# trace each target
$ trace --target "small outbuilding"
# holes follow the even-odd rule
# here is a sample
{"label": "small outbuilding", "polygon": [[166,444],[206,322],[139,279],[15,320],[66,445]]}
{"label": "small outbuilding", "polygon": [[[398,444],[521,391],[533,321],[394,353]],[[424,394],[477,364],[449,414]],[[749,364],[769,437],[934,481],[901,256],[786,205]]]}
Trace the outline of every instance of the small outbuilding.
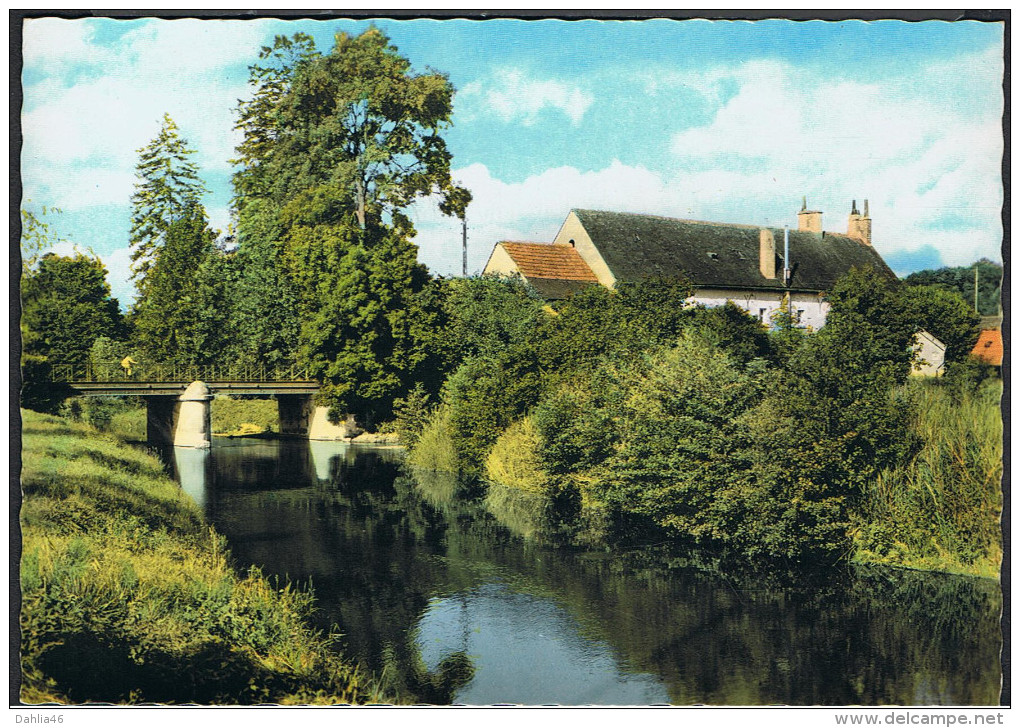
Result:
{"label": "small outbuilding", "polygon": [[940,376],[944,375],[946,345],[934,336],[925,330],[920,330],[915,336],[913,347],[913,357],[911,374],[915,376]]}

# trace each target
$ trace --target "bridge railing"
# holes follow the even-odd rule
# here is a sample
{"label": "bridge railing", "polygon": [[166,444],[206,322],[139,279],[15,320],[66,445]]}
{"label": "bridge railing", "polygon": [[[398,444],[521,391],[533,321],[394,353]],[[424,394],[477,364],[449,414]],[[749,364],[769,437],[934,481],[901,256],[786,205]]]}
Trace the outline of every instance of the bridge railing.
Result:
{"label": "bridge railing", "polygon": [[189,383],[193,381],[228,381],[251,382],[312,381],[307,370],[296,365],[287,367],[267,367],[263,365],[251,365],[201,366],[154,363],[143,362],[131,364],[130,369],[124,367],[118,362],[88,364],[84,366],[61,364],[54,365],[51,370],[53,381],[72,383],[156,382]]}

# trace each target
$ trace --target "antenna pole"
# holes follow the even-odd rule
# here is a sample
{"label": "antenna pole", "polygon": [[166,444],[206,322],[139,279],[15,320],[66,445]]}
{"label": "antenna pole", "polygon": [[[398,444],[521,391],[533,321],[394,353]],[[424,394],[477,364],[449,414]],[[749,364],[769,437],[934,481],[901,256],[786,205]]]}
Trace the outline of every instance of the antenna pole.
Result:
{"label": "antenna pole", "polygon": [[467,250],[467,235],[466,212],[462,217],[462,274],[465,278],[468,273]]}

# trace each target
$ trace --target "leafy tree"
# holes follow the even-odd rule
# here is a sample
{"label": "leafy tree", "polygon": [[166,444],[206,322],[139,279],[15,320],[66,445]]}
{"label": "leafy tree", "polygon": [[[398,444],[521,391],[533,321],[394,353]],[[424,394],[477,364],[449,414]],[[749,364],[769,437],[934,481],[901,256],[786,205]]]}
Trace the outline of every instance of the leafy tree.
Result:
{"label": "leafy tree", "polygon": [[[38,214],[34,210],[26,208],[20,209],[21,225],[21,236],[20,241],[22,266],[28,270],[35,267],[44,251],[61,241],[55,237],[47,218],[51,214],[60,214],[61,210],[57,208],[42,206]],[[26,199],[26,203],[32,201]]]}
{"label": "leafy tree", "polygon": [[21,282],[22,306],[21,332],[22,338],[22,362],[24,385],[21,401],[26,408],[49,411],[69,393],[51,383],[52,367],[60,364],[84,367],[89,361],[89,350],[100,336],[119,340],[125,336],[124,321],[106,279],[106,270],[100,260],[79,253],[72,256],[60,256],[50,253],[41,257],[35,270],[26,270]]}
{"label": "leafy tree", "polygon": [[131,240],[134,277],[139,279],[139,291],[144,294],[149,272],[157,259],[171,224],[182,216],[192,204],[197,203],[206,189],[198,177],[198,168],[189,158],[194,152],[180,136],[176,125],[168,114],[164,114],[160,131],[150,143],[138,150],[139,160],[136,166],[136,176],[140,179],[132,196]]}
{"label": "leafy tree", "polygon": [[1001,286],[1003,275],[1003,266],[986,259],[982,259],[969,266],[945,267],[935,270],[923,270],[908,275],[903,281],[906,286],[935,286],[944,290],[958,293],[973,309],[974,303],[974,287],[975,269],[978,274],[978,314],[986,316],[1001,315]]}
{"label": "leafy tree", "polygon": [[[337,414],[351,412],[371,420],[386,419],[394,399],[407,392],[429,353],[415,335],[422,333],[408,313],[417,306],[428,279],[411,239],[415,231],[403,210],[417,198],[437,195],[442,212],[461,215],[471,196],[450,180],[450,157],[440,132],[449,125],[453,89],[446,77],[433,71],[418,75],[379,30],[373,28],[356,37],[340,33],[330,54],[319,55],[308,37],[278,38],[272,48],[262,49],[263,65],[252,66],[253,100],[242,104],[239,125],[246,137],[238,150],[241,168],[235,176],[235,202],[241,239],[240,255],[257,259],[270,280],[280,281],[284,297],[292,295],[301,321],[295,357],[324,382],[319,398]],[[254,348],[289,355],[260,330],[248,332]],[[269,318],[289,330],[296,322],[277,307]]]}
{"label": "leafy tree", "polygon": [[916,323],[919,328],[927,330],[946,345],[946,363],[960,362],[967,357],[975,344],[980,332],[980,318],[970,305],[957,292],[933,285],[915,285],[902,288],[902,293],[907,313]]}
{"label": "leafy tree", "polygon": [[328,223],[352,214],[361,230],[374,220],[392,219],[395,226],[402,229],[409,224],[401,212],[418,197],[438,194],[446,214],[461,214],[471,196],[450,181],[450,156],[440,132],[451,123],[453,88],[446,76],[436,72],[413,73],[408,62],[379,30],[373,27],[356,37],[338,33],[329,55],[305,55],[295,66],[288,88],[275,106],[276,140],[265,163],[273,181],[273,197],[282,203],[304,194],[306,207],[314,206]]}

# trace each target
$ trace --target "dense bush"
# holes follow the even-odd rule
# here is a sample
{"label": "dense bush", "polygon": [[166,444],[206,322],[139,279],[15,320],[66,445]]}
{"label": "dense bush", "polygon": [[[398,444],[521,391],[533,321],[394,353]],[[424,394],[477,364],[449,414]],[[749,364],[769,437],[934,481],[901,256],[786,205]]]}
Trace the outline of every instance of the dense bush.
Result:
{"label": "dense bush", "polygon": [[[972,318],[945,295],[918,289],[908,297],[894,281],[867,269],[853,270],[831,289],[828,324],[818,332],[804,332],[781,320],[771,333],[733,303],[711,309],[685,305],[690,288],[679,282],[648,281],[611,291],[594,286],[542,312],[516,281],[473,281],[460,292],[474,306],[494,304],[472,329],[472,317],[455,318],[466,357],[444,384],[442,409],[423,430],[410,459],[477,474],[483,465],[491,482],[487,502],[519,531],[528,530],[558,502],[558,513],[621,536],[643,529],[754,558],[779,559],[792,565],[829,564],[852,554],[851,524],[866,505],[869,487],[884,474],[900,472],[930,441],[916,425],[915,411],[925,404],[903,394],[919,319],[917,307],[937,298],[930,321],[965,338]],[[965,361],[951,363],[943,390],[957,400],[972,393],[981,373]],[[545,491],[547,504],[531,502]]]}

